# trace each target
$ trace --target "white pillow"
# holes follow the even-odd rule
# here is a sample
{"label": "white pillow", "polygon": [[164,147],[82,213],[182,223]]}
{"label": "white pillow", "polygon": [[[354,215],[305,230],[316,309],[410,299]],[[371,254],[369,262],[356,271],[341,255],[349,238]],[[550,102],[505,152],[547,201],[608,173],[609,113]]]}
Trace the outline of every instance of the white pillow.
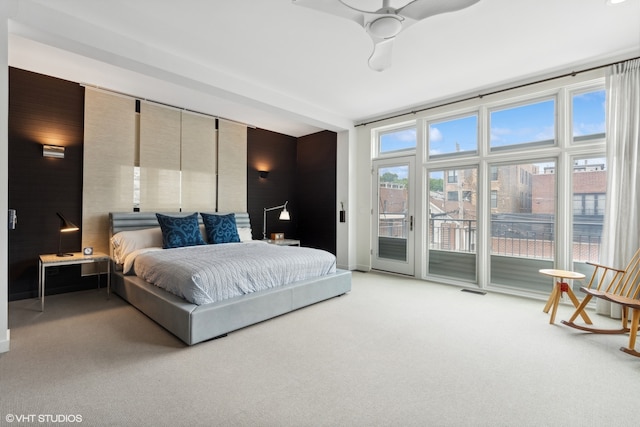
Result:
{"label": "white pillow", "polygon": [[113,247],[113,254],[115,262],[119,264],[124,263],[125,257],[136,250],[153,247],[163,247],[163,237],[160,227],[156,227],[142,230],[124,231],[117,233],[110,239]]}
{"label": "white pillow", "polygon": [[252,235],[251,228],[245,227],[239,227],[237,230],[241,242],[250,241],[252,240]]}
{"label": "white pillow", "polygon": [[160,251],[164,250],[160,247],[151,247],[147,248],[144,248],[136,250],[127,255],[124,260],[123,265],[123,274],[130,274],[136,257],[141,254],[152,251]]}

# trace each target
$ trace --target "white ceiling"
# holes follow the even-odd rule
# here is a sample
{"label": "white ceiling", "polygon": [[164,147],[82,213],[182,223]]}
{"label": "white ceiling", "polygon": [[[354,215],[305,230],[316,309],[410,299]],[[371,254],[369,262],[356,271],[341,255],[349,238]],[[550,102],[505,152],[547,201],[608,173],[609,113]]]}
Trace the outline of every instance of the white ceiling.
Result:
{"label": "white ceiling", "polygon": [[[371,71],[366,63],[373,47],[369,36],[356,23],[280,0],[10,0],[9,65],[224,117],[293,136],[301,136],[323,129],[339,131],[372,119],[483,92],[640,55],[640,0],[630,0],[618,5],[609,5],[603,0],[483,0],[467,9],[426,19],[396,37],[391,68],[383,72]],[[381,6],[382,0],[343,0],[362,9],[375,10]],[[409,0],[392,0],[391,5],[399,8]]]}

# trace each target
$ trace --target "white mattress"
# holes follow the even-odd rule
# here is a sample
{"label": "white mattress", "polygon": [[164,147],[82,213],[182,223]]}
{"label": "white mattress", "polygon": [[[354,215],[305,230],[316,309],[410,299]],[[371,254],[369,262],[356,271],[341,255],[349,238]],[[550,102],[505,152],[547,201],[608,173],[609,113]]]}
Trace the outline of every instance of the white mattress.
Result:
{"label": "white mattress", "polygon": [[334,255],[323,250],[301,247],[279,246],[259,241],[241,243],[230,243],[148,251],[137,254],[132,262],[135,274],[146,281],[162,288],[190,302],[199,305],[215,302],[242,295],[336,272],[336,260]]}

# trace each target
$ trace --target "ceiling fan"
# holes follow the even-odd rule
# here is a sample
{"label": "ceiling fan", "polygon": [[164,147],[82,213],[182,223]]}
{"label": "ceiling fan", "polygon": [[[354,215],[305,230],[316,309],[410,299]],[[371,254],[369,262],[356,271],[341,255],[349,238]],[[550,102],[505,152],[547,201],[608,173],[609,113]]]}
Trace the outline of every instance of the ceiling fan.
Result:
{"label": "ceiling fan", "polygon": [[368,62],[371,69],[378,71],[383,71],[391,65],[391,57],[393,42],[398,34],[412,25],[422,20],[435,15],[465,9],[481,0],[415,0],[398,9],[390,7],[390,0],[382,0],[382,7],[374,12],[360,10],[349,5],[342,0],[293,0],[293,3],[352,20],[363,27],[374,43],[374,48]]}

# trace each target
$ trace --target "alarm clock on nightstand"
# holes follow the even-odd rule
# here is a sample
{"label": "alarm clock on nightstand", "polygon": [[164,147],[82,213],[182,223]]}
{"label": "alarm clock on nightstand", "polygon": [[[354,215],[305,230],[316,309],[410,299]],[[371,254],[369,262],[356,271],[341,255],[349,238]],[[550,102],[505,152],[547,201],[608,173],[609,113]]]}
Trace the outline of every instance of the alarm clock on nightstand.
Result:
{"label": "alarm clock on nightstand", "polygon": [[87,247],[83,248],[83,255],[88,256],[93,255],[93,247]]}

